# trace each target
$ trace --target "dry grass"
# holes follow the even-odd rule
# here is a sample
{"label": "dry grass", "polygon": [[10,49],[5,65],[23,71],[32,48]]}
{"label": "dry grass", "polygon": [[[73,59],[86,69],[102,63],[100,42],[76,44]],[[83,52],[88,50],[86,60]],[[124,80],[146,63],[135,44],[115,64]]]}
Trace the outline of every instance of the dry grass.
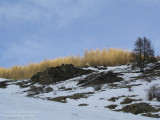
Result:
{"label": "dry grass", "polygon": [[160,61],[160,56],[158,54],[156,57],[157,62],[158,61]]}
{"label": "dry grass", "polygon": [[127,64],[130,60],[130,52],[126,50],[110,48],[109,50],[105,49],[99,50],[101,49],[91,50],[85,50],[84,55],[83,57],[77,56],[70,56],[61,58],[57,58],[52,60],[45,60],[39,63],[32,63],[28,65],[24,66],[14,66],[10,68],[0,68],[0,78],[5,78],[18,80],[21,79],[26,79],[30,78],[36,73],[40,71],[44,71],[47,68],[52,67],[59,66],[63,64],[72,64],[76,66],[102,66],[100,65],[107,66],[111,66]]}

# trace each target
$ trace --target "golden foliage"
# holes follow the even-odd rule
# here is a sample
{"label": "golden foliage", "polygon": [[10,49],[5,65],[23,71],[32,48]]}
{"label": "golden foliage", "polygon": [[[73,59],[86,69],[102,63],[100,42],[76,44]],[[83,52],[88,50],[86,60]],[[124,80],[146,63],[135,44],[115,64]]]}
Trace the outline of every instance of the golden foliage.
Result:
{"label": "golden foliage", "polygon": [[83,57],[77,56],[70,56],[66,57],[58,58],[51,60],[45,60],[39,63],[30,63],[29,65],[23,66],[14,66],[10,68],[1,68],[0,66],[0,77],[3,78],[13,79],[17,80],[22,79],[28,79],[32,77],[35,73],[42,71],[44,71],[46,68],[59,66],[63,64],[72,64],[76,66],[109,66],[122,65],[127,64],[130,60],[130,52],[126,50],[121,49],[117,49],[111,48],[108,50],[104,48],[105,49],[99,50],[101,49],[91,50],[85,50]]}
{"label": "golden foliage", "polygon": [[157,62],[158,61],[160,61],[160,56],[158,54],[156,57]]}

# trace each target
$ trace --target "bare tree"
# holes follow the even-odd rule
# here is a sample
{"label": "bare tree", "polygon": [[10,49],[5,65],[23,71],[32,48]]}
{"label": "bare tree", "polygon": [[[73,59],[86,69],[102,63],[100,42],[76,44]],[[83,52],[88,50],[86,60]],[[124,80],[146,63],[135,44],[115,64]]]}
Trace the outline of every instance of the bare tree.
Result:
{"label": "bare tree", "polygon": [[141,70],[142,72],[144,68],[146,63],[152,62],[151,61],[154,57],[154,52],[152,44],[151,46],[151,41],[145,37],[144,38],[140,38],[140,36],[135,43],[134,47],[135,45],[134,51],[133,49],[134,55],[135,61],[136,61],[138,66],[142,69]]}

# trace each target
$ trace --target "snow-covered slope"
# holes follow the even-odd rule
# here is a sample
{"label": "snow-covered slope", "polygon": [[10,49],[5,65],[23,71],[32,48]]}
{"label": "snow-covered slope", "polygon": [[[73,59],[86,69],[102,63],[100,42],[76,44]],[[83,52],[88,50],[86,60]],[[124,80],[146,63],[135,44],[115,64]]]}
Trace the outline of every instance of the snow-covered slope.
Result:
{"label": "snow-covered slope", "polygon": [[[123,65],[125,66],[108,67],[103,69],[93,68],[91,67],[83,69],[91,69],[97,71],[98,73],[112,71],[118,73],[122,73],[121,77],[125,80],[118,82],[112,83],[102,85],[100,90],[97,90],[93,87],[84,87],[77,85],[80,79],[87,77],[87,75],[85,75],[54,84],[42,87],[49,87],[54,90],[48,93],[43,92],[35,95],[30,98],[26,97],[27,93],[26,91],[30,89],[30,86],[22,88],[16,83],[26,81],[28,80],[24,80],[9,82],[6,84],[10,84],[5,88],[0,88],[0,120],[19,120],[23,119],[32,120],[48,120],[52,119],[57,120],[112,120],[158,120],[158,118],[152,118],[141,116],[141,114],[136,115],[129,113],[120,112],[112,111],[108,108],[105,107],[113,104],[118,106],[113,110],[118,110],[124,107],[133,103],[138,103],[143,102],[148,103],[154,106],[160,106],[160,102],[155,100],[151,101],[148,101],[145,90],[151,86],[155,84],[160,83],[160,76],[154,76],[154,79],[150,82],[146,81],[138,77],[142,74],[135,70],[131,70],[129,66]],[[61,98],[63,95],[66,99],[66,103],[61,103],[53,101],[49,101],[48,98]],[[120,104],[126,98],[131,98],[140,101],[134,101],[128,104]],[[75,98],[77,99],[71,98],[76,94],[85,94],[85,97]],[[115,101],[109,100],[114,97],[119,97]],[[0,82],[7,80],[5,79],[0,79]],[[38,87],[42,85],[36,84],[34,86]],[[132,86],[130,90],[128,86]],[[86,106],[78,106],[83,104]],[[160,115],[160,112],[155,113]],[[88,94],[89,91],[92,94]]]}
{"label": "snow-covered slope", "polygon": [[[152,118],[148,118],[144,117],[138,115],[138,116],[131,114],[124,113],[120,112],[115,112],[111,111],[108,109],[97,108],[91,107],[80,107],[70,104],[61,103],[44,100],[39,99],[29,98],[15,94],[11,94],[12,92],[13,91],[3,92],[3,90],[0,90],[0,119],[3,120],[23,120],[21,119],[30,120],[52,120],[50,119],[57,120],[136,120],[152,120]],[[13,89],[12,87],[11,91]]]}

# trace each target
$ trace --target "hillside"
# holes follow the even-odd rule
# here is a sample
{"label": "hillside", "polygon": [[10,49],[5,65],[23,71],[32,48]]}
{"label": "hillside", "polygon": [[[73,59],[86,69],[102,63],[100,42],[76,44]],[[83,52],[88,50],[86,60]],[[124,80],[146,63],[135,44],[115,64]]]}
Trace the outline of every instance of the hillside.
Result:
{"label": "hillside", "polygon": [[[18,117],[27,117],[38,119],[48,119],[51,117],[57,120],[61,119],[62,120],[78,119],[79,120],[91,120],[89,119],[98,120],[104,119],[111,120],[136,120],[155,120],[160,118],[160,105],[158,97],[151,100],[148,99],[147,92],[150,87],[160,83],[160,63],[158,62],[156,63],[148,64],[146,68],[144,73],[140,73],[138,69],[132,69],[131,65],[126,65],[110,67],[99,66],[93,67],[73,67],[71,70],[75,69],[75,73],[77,76],[65,80],[65,76],[59,81],[54,81],[55,79],[51,80],[52,82],[48,83],[44,83],[39,81],[40,80],[37,76],[37,79],[26,79],[17,81],[2,79],[0,79],[0,92],[1,96],[0,103],[0,118],[8,120],[10,116],[14,120],[16,120],[16,116],[13,115],[19,115]],[[52,68],[52,71],[57,71],[55,75],[60,73],[65,74],[63,72],[69,70],[64,66],[56,68]],[[91,71],[86,74],[79,74],[83,71]],[[41,78],[46,71],[38,74]],[[21,111],[20,113],[11,113],[9,112]],[[33,112],[28,114],[23,111]],[[9,100],[12,98],[12,101]],[[24,112],[23,115],[21,112]]]}

